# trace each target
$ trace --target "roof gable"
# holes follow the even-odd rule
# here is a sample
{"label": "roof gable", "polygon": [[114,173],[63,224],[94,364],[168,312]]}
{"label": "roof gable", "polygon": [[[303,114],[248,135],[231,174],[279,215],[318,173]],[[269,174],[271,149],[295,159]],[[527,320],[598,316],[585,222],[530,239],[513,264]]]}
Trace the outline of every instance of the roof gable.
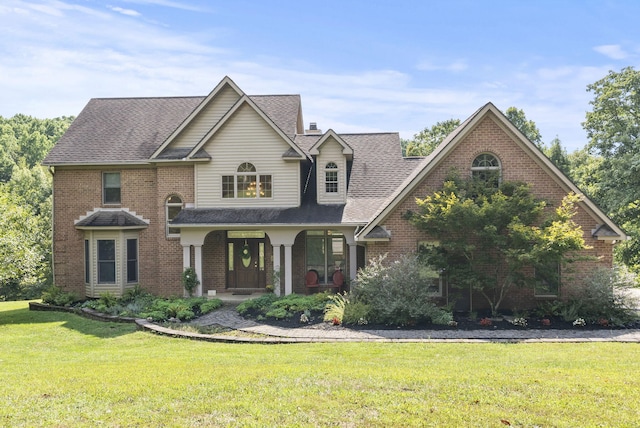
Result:
{"label": "roof gable", "polygon": [[243,95],[234,105],[199,142],[190,152],[187,158],[193,158],[204,146],[228,121],[232,120],[233,116],[244,106],[248,106],[256,112],[288,145],[289,149],[283,152],[283,159],[298,160],[306,158],[304,153],[293,141],[289,136],[285,134],[263,110],[258,107],[251,97]]}
{"label": "roof gable", "polygon": [[153,154],[150,158],[157,158],[168,148],[197,121],[200,116],[206,109],[216,98],[221,93],[225,90],[228,89],[232,90],[237,96],[236,100],[241,98],[246,94],[226,75],[217,86],[213,89],[209,95],[202,100],[202,101],[184,120],[171,134]]}
{"label": "roof gable", "polygon": [[617,235],[618,239],[626,239],[626,235],[572,182],[530,141],[512,124],[504,114],[491,103],[487,103],[468,118],[457,128],[428,156],[423,159],[421,163],[387,199],[358,235],[364,237],[383,222],[394,209],[409,195],[416,189],[435,167],[441,163],[484,119],[490,118],[506,132],[513,137],[513,141],[521,147],[527,155],[535,161],[547,174],[567,192],[573,192],[580,196],[582,206],[596,219],[605,224]]}
{"label": "roof gable", "polygon": [[342,148],[342,153],[350,160],[353,155],[353,149],[346,143],[344,139],[340,137],[337,133],[330,128],[309,150],[310,155],[319,155],[321,146],[331,139],[335,140]]}

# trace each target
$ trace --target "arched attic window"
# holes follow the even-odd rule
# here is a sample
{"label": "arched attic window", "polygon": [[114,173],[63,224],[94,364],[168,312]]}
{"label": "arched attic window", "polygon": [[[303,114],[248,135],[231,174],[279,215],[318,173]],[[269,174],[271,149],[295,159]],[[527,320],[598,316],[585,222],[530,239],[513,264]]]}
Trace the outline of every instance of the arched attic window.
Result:
{"label": "arched attic window", "polygon": [[333,162],[328,162],[325,167],[325,193],[338,193],[338,168],[337,164]]}
{"label": "arched attic window", "polygon": [[180,234],[180,229],[176,228],[170,227],[169,222],[173,220],[179,214],[183,207],[182,199],[176,195],[172,195],[167,198],[165,203],[166,221],[166,237],[178,237]]}
{"label": "arched attic window", "polygon": [[472,163],[471,170],[472,178],[476,180],[484,181],[496,187],[499,185],[501,178],[501,167],[499,159],[495,155],[488,153],[484,153],[477,156]]}

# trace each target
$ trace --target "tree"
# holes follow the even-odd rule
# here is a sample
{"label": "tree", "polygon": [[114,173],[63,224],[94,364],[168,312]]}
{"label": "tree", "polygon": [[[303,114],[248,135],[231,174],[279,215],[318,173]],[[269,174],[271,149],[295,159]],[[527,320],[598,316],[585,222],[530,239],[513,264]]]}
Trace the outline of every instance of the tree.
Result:
{"label": "tree", "polygon": [[406,148],[405,151],[405,156],[427,156],[452,132],[461,124],[460,119],[449,119],[438,123],[429,128],[425,128],[417,134],[414,134],[413,139],[408,141],[403,142]]}
{"label": "tree", "polygon": [[570,174],[570,165],[568,157],[566,150],[562,147],[561,142],[557,136],[552,140],[550,147],[544,147],[543,150],[544,154],[566,175]]}
{"label": "tree", "polygon": [[543,149],[544,145],[542,141],[542,137],[534,121],[527,119],[523,110],[512,106],[505,111],[505,115],[513,125],[517,128],[532,142],[541,149]]}
{"label": "tree", "polygon": [[617,254],[623,262],[636,271],[640,271],[640,245],[637,241],[640,236],[640,226],[637,221],[640,210],[640,72],[630,66],[618,72],[611,71],[603,78],[592,84],[587,86],[587,91],[594,93],[594,99],[590,102],[593,110],[586,113],[586,120],[583,125],[589,139],[588,150],[599,158],[596,171],[599,181],[596,199],[613,220],[622,226],[633,239],[623,243],[617,247]]}
{"label": "tree", "polygon": [[476,290],[487,300],[493,314],[497,314],[501,304],[513,287],[531,285],[534,279],[525,275],[526,267],[544,270],[549,266],[573,262],[572,253],[587,248],[582,237],[582,228],[571,219],[577,213],[574,205],[578,200],[577,195],[568,195],[549,217],[545,214],[546,202],[533,196],[527,184],[516,182],[502,182],[498,188],[481,180],[468,179],[464,180],[452,175],[444,184],[442,189],[417,201],[420,211],[412,216],[412,222],[438,242],[424,252],[425,259],[430,265],[446,271],[449,281],[457,287]]}
{"label": "tree", "polygon": [[39,119],[20,114],[8,119],[0,118],[0,214],[0,293],[0,300],[38,297],[41,288],[51,283],[51,214],[52,210],[51,193],[51,175],[39,165],[48,152],[69,125],[73,118]]}

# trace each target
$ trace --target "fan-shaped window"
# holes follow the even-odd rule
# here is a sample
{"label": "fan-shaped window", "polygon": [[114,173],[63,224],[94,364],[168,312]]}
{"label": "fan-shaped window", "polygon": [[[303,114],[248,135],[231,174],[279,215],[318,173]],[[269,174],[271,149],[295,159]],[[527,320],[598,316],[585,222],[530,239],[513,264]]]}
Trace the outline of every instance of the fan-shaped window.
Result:
{"label": "fan-shaped window", "polygon": [[268,175],[258,174],[256,167],[251,163],[245,162],[240,164],[235,175],[230,175],[222,176],[222,198],[268,198],[272,197],[272,176]]}
{"label": "fan-shaped window", "polygon": [[325,189],[326,193],[338,193],[338,168],[337,164],[333,162],[328,162],[325,167]]}
{"label": "fan-shaped window", "polygon": [[497,187],[499,185],[501,174],[501,166],[497,157],[489,153],[483,153],[476,157],[473,162],[471,168],[473,179],[484,181],[492,184]]}
{"label": "fan-shaped window", "polygon": [[183,207],[182,199],[176,195],[172,195],[167,198],[165,206],[166,208],[166,233],[167,237],[175,237],[179,236],[180,232],[179,228],[170,227],[169,222],[173,220],[179,214]]}

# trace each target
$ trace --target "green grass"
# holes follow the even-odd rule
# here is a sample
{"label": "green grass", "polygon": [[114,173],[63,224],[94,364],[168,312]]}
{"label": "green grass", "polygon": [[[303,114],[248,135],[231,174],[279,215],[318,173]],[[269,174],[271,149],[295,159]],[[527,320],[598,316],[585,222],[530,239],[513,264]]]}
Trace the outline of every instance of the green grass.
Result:
{"label": "green grass", "polygon": [[166,426],[465,426],[500,427],[502,418],[515,426],[544,427],[637,426],[640,409],[640,344],[631,343],[465,344],[388,344],[360,343],[277,345],[222,344],[163,337],[137,331],[133,325],[96,322],[69,313],[28,311],[26,302],[0,303],[0,426],[136,426],[143,427]]}

